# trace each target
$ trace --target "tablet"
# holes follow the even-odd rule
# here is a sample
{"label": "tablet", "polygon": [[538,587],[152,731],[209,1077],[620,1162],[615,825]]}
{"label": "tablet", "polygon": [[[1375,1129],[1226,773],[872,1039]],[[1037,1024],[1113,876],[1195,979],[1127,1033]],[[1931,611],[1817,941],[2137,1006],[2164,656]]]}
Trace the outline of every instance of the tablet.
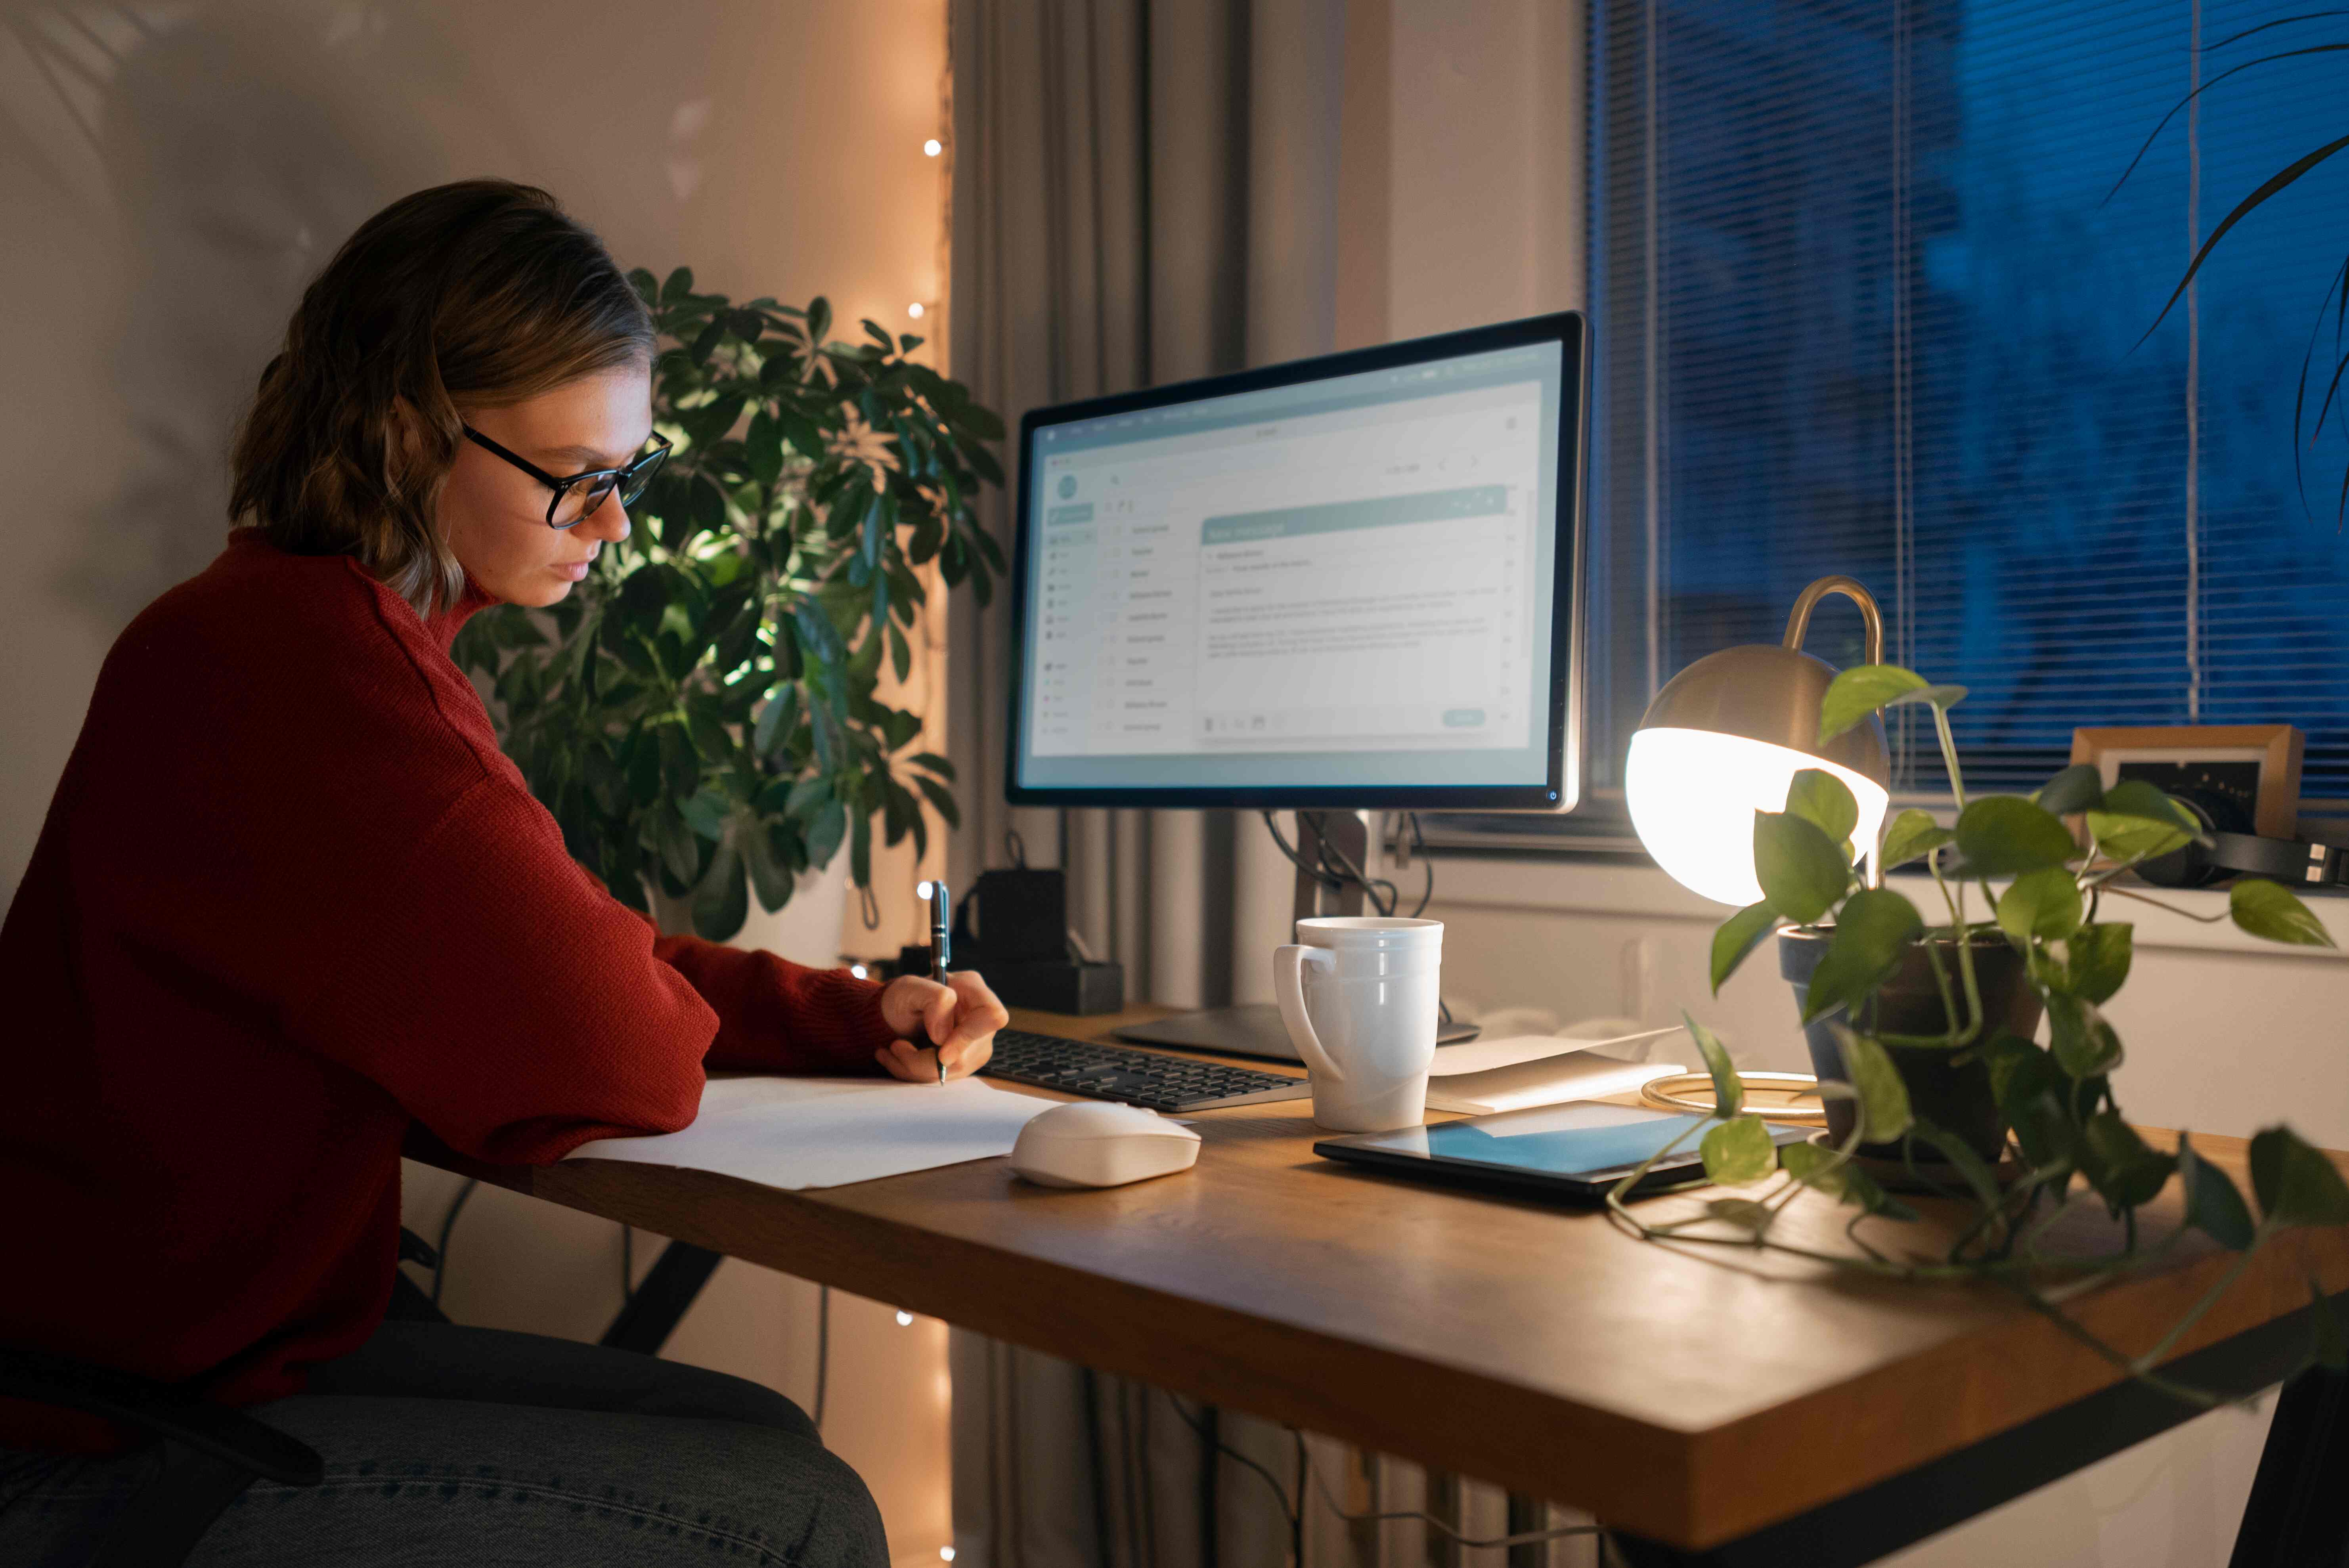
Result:
{"label": "tablet", "polygon": [[[1436,1124],[1319,1140],[1313,1150],[1327,1158],[1428,1179],[1531,1190],[1588,1202],[1603,1202],[1608,1190],[1653,1153],[1686,1135],[1682,1146],[1651,1168],[1633,1191],[1642,1192],[1704,1179],[1696,1129],[1708,1117],[1595,1102],[1577,1102],[1503,1112]],[[1812,1129],[1765,1122],[1774,1142],[1782,1145],[1806,1139]]]}

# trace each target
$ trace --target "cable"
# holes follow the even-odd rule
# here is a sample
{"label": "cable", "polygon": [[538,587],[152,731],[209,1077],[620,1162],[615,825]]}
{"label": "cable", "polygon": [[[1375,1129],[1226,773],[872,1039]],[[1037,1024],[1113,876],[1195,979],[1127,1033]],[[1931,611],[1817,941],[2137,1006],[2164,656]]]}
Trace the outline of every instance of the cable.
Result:
{"label": "cable", "polygon": [[828,1343],[829,1286],[819,1285],[819,1313],[813,1423],[821,1435],[825,1413],[828,1375]]}
{"label": "cable", "polygon": [[1417,812],[1404,812],[1404,820],[1409,829],[1414,855],[1422,861],[1424,881],[1422,893],[1412,913],[1412,918],[1421,918],[1432,897],[1433,880],[1433,860],[1427,855]]}
{"label": "cable", "polygon": [[1206,1443],[1225,1457],[1246,1467],[1262,1479],[1274,1493],[1283,1518],[1290,1524],[1293,1541],[1299,1529],[1299,1511],[1291,1502],[1288,1491],[1269,1470],[1254,1460],[1239,1452],[1209,1433],[1202,1423],[1184,1408],[1179,1399],[1171,1393],[1165,1393],[1165,1398],[1179,1418]]}
{"label": "cable", "polygon": [[430,1299],[434,1306],[438,1307],[441,1299],[443,1283],[447,1274],[449,1253],[452,1230],[459,1215],[479,1183],[478,1179],[467,1179],[452,1201],[440,1226],[436,1251],[439,1260],[435,1267]]}

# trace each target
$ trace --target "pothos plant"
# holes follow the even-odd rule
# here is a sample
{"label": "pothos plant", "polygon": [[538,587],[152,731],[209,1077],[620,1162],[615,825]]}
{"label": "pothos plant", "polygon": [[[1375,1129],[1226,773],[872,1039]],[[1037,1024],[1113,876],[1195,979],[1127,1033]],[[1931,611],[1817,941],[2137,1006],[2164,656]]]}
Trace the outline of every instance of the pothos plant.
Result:
{"label": "pothos plant", "polygon": [[571,852],[626,903],[647,910],[650,889],[689,902],[694,931],[720,941],[740,930],[753,892],[769,911],[785,904],[800,872],[828,864],[845,843],[855,884],[869,889],[874,818],[889,843],[927,844],[921,800],[957,824],[950,763],[912,745],[921,720],[876,696],[885,660],[901,680],[910,674],[924,565],[985,604],[1004,557],[974,515],[979,488],[1003,480],[987,443],[1003,438],[1003,423],[957,383],[907,357],[921,341],[864,321],[864,342],[830,341],[831,308],[820,296],[804,309],[694,291],[691,271],[680,267],[661,283],[642,269],[630,274],[664,341],[652,372],[655,422],[674,450],[636,505],[630,538],[602,553],[582,587],[548,612],[505,607],[474,617],[453,647],[458,663],[492,680],[503,746],[561,827]]}
{"label": "pothos plant", "polygon": [[[1623,1202],[1652,1159],[1611,1191],[1610,1213],[1642,1237],[1779,1250],[1842,1268],[1915,1281],[2000,1280],[2128,1372],[2204,1403],[2209,1396],[2160,1380],[2152,1370],[2273,1235],[2290,1226],[2349,1224],[2349,1187],[2328,1158],[2282,1125],[2258,1133],[2249,1147],[2257,1216],[2231,1179],[2180,1137],[2174,1154],[2149,1147],[2124,1118],[2112,1084],[2124,1046],[2103,1009],[2128,977],[2133,927],[2104,917],[2106,899],[2156,900],[2115,882],[2135,865],[2183,847],[2199,830],[2189,814],[2150,784],[2127,780],[2106,790],[2093,766],[2067,767],[2032,796],[1967,796],[1948,715],[1966,693],[1896,666],[1870,665],[1840,673],[1822,701],[1822,743],[1887,707],[1916,702],[1930,707],[1957,811],[1953,828],[1916,809],[1897,813],[1881,833],[1880,867],[1921,864],[1930,878],[1932,921],[1899,890],[1869,884],[1852,841],[1858,810],[1847,788],[1822,769],[1796,775],[1782,812],[1756,812],[1753,843],[1763,899],[1723,922],[1712,944],[1714,991],[1774,930],[1826,927],[1830,934],[1808,990],[1804,1022],[1844,1009],[1859,1026],[1836,1026],[1849,1082],[1821,1081],[1821,1093],[1855,1101],[1854,1127],[1841,1143],[1775,1146],[1763,1119],[1744,1109],[1741,1084],[1719,1039],[1692,1018],[1686,1021],[1714,1081],[1716,1109],[1672,1146],[1701,1130],[1703,1168],[1716,1184],[1762,1188],[1752,1196],[1714,1199],[1693,1218],[1651,1224]],[[2056,1305],[2052,1283],[2069,1290],[2148,1266],[2197,1229],[2239,1254],[2234,1265],[2159,1343],[2132,1354],[2098,1341]],[[1888,1046],[1940,1048],[1983,1066],[2021,1163],[2007,1181],[1965,1139],[1920,1117]],[[1940,1256],[1916,1255],[1861,1235],[1862,1220],[1919,1218],[1853,1157],[1860,1143],[1898,1145],[1911,1175],[1939,1173],[1971,1212]],[[2044,1005],[2050,1039],[2044,1045],[1988,1026],[1975,969],[1976,942],[2010,944]],[[2285,944],[2333,946],[2324,926],[2283,886],[2249,878],[2232,884],[2227,917],[2172,910],[2194,920],[2228,918],[2252,935]],[[1948,1026],[1940,1036],[1893,1036],[1872,1029],[1871,1000],[1920,944],[1930,963]],[[1778,1217],[1807,1191],[1849,1205],[1854,1253],[1826,1253],[1774,1240]],[[2124,1245],[2092,1255],[2069,1255],[2048,1243],[2057,1218],[2077,1201],[2099,1202],[2124,1225]],[[2135,1213],[2176,1180],[2182,1189],[2184,1224],[2151,1245],[2140,1245]],[[2343,1364],[2343,1335],[2314,1282],[2318,1360]],[[1969,915],[1971,892],[1984,900],[1986,920]]]}

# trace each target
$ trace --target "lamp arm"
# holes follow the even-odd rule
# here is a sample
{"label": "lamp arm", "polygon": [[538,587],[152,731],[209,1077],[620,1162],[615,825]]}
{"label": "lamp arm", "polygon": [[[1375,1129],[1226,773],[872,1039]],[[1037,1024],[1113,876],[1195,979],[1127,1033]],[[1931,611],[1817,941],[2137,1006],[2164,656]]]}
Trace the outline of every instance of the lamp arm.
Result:
{"label": "lamp arm", "polygon": [[1848,576],[1837,574],[1820,578],[1803,590],[1792,608],[1782,642],[1785,648],[1799,651],[1806,638],[1809,618],[1819,601],[1829,593],[1840,593],[1856,602],[1864,621],[1866,661],[1872,665],[1883,663],[1883,625],[1878,605],[1865,585]]}

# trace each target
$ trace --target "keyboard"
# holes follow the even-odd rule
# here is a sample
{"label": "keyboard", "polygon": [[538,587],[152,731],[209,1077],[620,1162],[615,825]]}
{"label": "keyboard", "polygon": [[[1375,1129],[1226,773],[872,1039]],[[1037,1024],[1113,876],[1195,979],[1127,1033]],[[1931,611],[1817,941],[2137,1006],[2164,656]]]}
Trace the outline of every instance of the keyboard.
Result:
{"label": "keyboard", "polygon": [[978,1075],[1144,1107],[1162,1112],[1192,1111],[1308,1098],[1310,1088],[1303,1078],[1004,1027],[995,1035],[993,1057]]}

